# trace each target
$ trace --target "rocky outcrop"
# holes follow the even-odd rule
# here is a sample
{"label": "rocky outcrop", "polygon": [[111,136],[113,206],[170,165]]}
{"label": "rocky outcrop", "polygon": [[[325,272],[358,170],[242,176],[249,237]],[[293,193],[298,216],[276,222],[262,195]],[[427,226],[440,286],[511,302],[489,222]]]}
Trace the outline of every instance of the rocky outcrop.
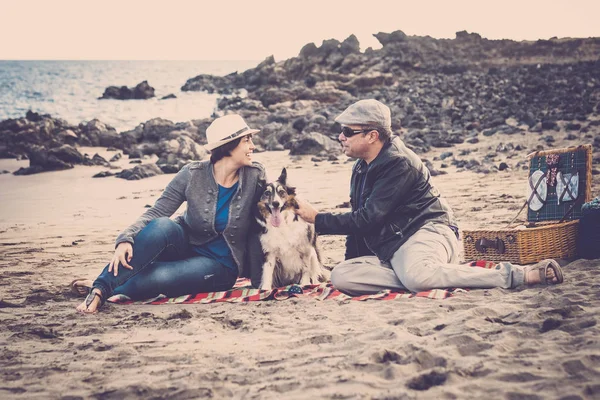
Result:
{"label": "rocky outcrop", "polygon": [[155,89],[149,85],[147,81],[143,81],[131,89],[126,86],[117,87],[119,86],[110,86],[106,88],[103,94],[99,99],[113,99],[120,100],[143,99],[147,99],[155,97]]}
{"label": "rocky outcrop", "polygon": [[[561,120],[583,129],[600,111],[600,38],[539,40],[534,42],[517,42],[509,40],[488,40],[475,33],[457,32],[455,39],[436,39],[429,37],[409,36],[400,31],[390,33],[381,32],[374,35],[382,45],[381,49],[360,51],[358,40],[353,35],[343,41],[325,40],[320,46],[310,43],[304,46],[297,57],[276,63],[270,56],[255,68],[223,77],[200,76],[188,80],[181,90],[203,90],[225,94],[218,102],[219,113],[235,112],[241,114],[251,125],[262,126],[277,123],[279,132],[267,135],[257,135],[256,140],[264,149],[290,148],[290,140],[316,131],[335,140],[340,130],[333,120],[349,104],[363,98],[376,98],[392,108],[392,129],[404,135],[407,141],[416,151],[425,151],[432,147],[448,147],[466,140],[476,140],[477,134],[513,134],[527,129],[549,129]],[[241,95],[240,88],[247,91],[247,97]]]}
{"label": "rocky outcrop", "polygon": [[197,120],[181,123],[174,123],[168,120],[156,118],[141,124],[132,130],[120,133],[113,128],[96,119],[73,126],[63,120],[40,114],[28,112],[26,118],[14,119],[0,121],[0,158],[29,158],[30,166],[17,171],[16,175],[23,175],[71,168],[77,164],[110,166],[110,163],[96,155],[91,159],[78,152],[75,145],[108,147],[121,150],[132,159],[154,154],[159,157],[158,166],[166,173],[176,173],[187,163],[204,158],[208,153],[202,145],[206,143],[205,130],[211,120]]}
{"label": "rocky outcrop", "polygon": [[[359,99],[374,98],[386,103],[392,110],[392,129],[401,136],[410,148],[422,153],[434,148],[450,148],[459,142],[477,143],[479,136],[510,135],[538,131],[545,146],[553,146],[553,133],[564,128],[573,139],[590,131],[600,112],[600,39],[555,39],[526,42],[486,39],[475,33],[457,32],[455,39],[438,39],[406,35],[401,31],[374,34],[383,47],[361,51],[358,40],[352,35],[343,41],[325,39],[320,46],[310,43],[301,48],[298,56],[277,63],[271,55],[253,69],[224,76],[202,75],[189,79],[181,89],[221,94],[215,116],[233,112],[243,116],[250,126],[261,128],[261,133],[254,136],[256,151],[289,149],[292,154],[312,154],[321,159],[335,159],[340,150],[336,142],[340,129],[334,119],[346,107]],[[23,119],[0,121],[0,157],[24,157],[30,152],[37,161],[31,168],[65,168],[78,162],[78,157],[62,159],[49,150],[63,146],[80,144],[113,147],[136,159],[155,153],[158,157],[157,168],[166,173],[176,172],[186,163],[207,157],[205,131],[212,119],[176,123],[159,118],[149,120],[128,131],[119,133],[97,120],[73,126],[62,120],[30,112]],[[474,162],[462,160],[460,168],[488,171],[500,169],[494,165],[476,166]],[[596,152],[600,150],[600,137],[593,139]],[[44,153],[30,145],[41,145],[48,151]]]}
{"label": "rocky outcrop", "polygon": [[83,146],[119,147],[121,147],[121,138],[118,132],[112,127],[103,123],[97,119],[94,119],[86,123],[79,123],[79,133],[77,143]]}
{"label": "rocky outcrop", "polygon": [[115,129],[96,119],[78,126],[72,125],[61,119],[28,111],[25,118],[0,120],[0,158],[25,158],[30,160],[30,166],[14,173],[21,176],[46,171],[52,171],[72,168],[75,164],[92,165],[104,165],[109,163],[87,158],[76,149],[74,145],[97,146],[118,146],[120,142],[118,134]]}
{"label": "rocky outcrop", "polygon": [[186,164],[191,161],[200,160],[210,153],[201,145],[206,143],[205,131],[210,121],[206,120],[198,120],[182,123],[176,123],[160,118],[155,118],[139,125],[135,129],[121,133],[125,153],[131,158],[139,158],[145,155],[156,154],[159,158],[157,165],[166,173],[176,173]]}
{"label": "rocky outcrop", "polygon": [[29,167],[21,168],[13,173],[16,175],[28,175],[42,172],[69,169],[73,168],[75,164],[109,166],[109,163],[103,158],[96,153],[91,159],[87,155],[82,155],[77,149],[67,144],[49,149],[43,146],[32,144],[27,148],[27,156],[30,163]]}

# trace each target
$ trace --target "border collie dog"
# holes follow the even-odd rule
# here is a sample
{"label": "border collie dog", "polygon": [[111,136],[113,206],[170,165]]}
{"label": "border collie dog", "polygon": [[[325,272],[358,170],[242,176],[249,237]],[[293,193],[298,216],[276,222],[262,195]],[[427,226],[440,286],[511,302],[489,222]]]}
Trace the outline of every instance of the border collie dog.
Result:
{"label": "border collie dog", "polygon": [[297,216],[293,210],[298,206],[295,197],[295,188],[287,185],[287,173],[284,167],[277,181],[267,184],[259,202],[257,219],[262,228],[260,239],[265,257],[262,274],[261,289],[270,290],[274,287],[281,287],[292,284],[299,284],[303,286],[317,283],[320,279],[324,281],[329,280],[330,272],[321,265],[319,252],[317,246],[317,237],[314,225],[306,222]]}

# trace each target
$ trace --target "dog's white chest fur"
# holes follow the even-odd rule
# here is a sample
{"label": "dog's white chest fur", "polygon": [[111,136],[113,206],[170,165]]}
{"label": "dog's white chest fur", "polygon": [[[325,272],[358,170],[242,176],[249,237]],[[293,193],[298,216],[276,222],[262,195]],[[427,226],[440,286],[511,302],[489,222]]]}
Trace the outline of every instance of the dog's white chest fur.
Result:
{"label": "dog's white chest fur", "polygon": [[315,284],[320,276],[324,276],[323,269],[319,261],[313,240],[315,236],[314,231],[314,226],[295,216],[292,210],[282,212],[283,220],[277,228],[267,223],[265,227],[266,231],[261,235],[260,239],[266,259],[263,269],[262,289],[271,289],[274,282],[278,285],[285,285],[293,283],[299,283],[304,286],[310,284],[312,279]]}
{"label": "dog's white chest fur", "polygon": [[282,212],[283,220],[279,227],[275,227],[268,225],[266,228],[267,232],[262,234],[260,239],[264,252],[273,254],[277,258],[291,261],[295,258],[298,262],[300,257],[308,255],[313,245],[309,241],[309,233],[311,228],[308,223],[299,218],[295,222],[293,212]]}

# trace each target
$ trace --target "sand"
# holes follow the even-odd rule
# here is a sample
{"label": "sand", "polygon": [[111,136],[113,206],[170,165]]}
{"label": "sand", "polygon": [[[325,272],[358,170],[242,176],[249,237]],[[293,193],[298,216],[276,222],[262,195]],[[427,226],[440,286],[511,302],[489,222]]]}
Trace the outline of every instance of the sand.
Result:
{"label": "sand", "polygon": [[[337,399],[484,398],[532,399],[543,398],[600,398],[600,277],[600,260],[564,260],[565,284],[553,287],[536,287],[513,290],[472,290],[441,301],[417,298],[394,301],[341,302],[334,300],[294,299],[236,304],[210,304],[145,306],[106,305],[97,316],[78,315],[74,309],[81,300],[70,293],[68,283],[76,277],[95,277],[111,256],[115,235],[152,204],[173,175],[167,175],[131,182],[115,178],[91,179],[102,167],[78,167],[71,170],[19,177],[8,174],[0,175],[0,399],[155,398],[333,398]],[[516,169],[486,175],[459,171],[451,165],[447,173],[432,180],[453,207],[462,228],[501,227],[515,215],[525,197],[527,171]],[[314,163],[309,157],[291,158],[284,152],[257,153],[254,158],[264,163],[273,179],[287,166],[289,182],[297,186],[299,194],[321,209],[331,211],[347,200],[351,164],[345,161]],[[481,158],[501,143],[525,144],[530,150],[540,143],[538,134],[485,137],[476,145],[462,144],[453,149],[438,149],[422,156],[431,160],[443,151],[452,150],[456,156],[461,148],[478,149],[466,158]],[[343,258],[344,237],[321,236],[325,265],[332,267]],[[506,160],[513,166],[530,152],[524,149],[511,158],[500,152],[496,163]],[[12,171],[27,163],[0,159],[0,170]],[[583,136],[578,143],[557,140],[556,147],[591,142]],[[594,196],[598,196],[599,177],[594,177]],[[91,154],[104,149],[83,149]]]}

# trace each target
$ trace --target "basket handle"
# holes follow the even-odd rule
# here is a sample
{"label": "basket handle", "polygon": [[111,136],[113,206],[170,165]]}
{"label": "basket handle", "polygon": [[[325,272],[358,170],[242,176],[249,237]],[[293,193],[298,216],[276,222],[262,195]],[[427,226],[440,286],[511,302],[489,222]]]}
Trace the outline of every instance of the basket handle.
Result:
{"label": "basket handle", "polygon": [[496,250],[499,254],[503,254],[505,251],[505,246],[504,241],[497,237],[495,240],[490,240],[486,238],[481,238],[475,242],[475,247],[477,251],[485,253],[488,248],[492,248]]}

